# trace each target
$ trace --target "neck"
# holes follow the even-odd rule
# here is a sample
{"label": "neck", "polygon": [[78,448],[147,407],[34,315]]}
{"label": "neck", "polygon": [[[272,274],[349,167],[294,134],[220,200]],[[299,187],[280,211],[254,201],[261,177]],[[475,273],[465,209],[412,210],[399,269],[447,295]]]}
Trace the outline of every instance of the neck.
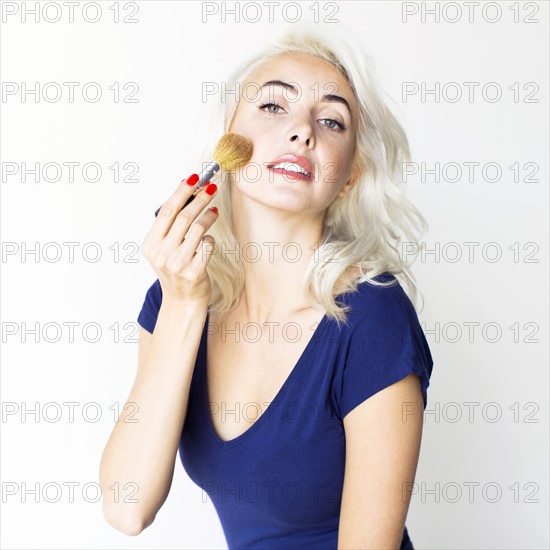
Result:
{"label": "neck", "polygon": [[[317,213],[310,215],[300,212],[293,212],[278,210],[255,202],[251,209],[243,208],[234,209],[233,224],[237,241],[236,250],[237,260],[243,263],[245,275],[245,283],[239,306],[246,317],[255,321],[262,321],[268,319],[282,319],[289,315],[311,307],[304,299],[302,289],[302,281],[306,270],[319,244],[322,233],[322,217]],[[254,215],[249,214],[253,207]]]}

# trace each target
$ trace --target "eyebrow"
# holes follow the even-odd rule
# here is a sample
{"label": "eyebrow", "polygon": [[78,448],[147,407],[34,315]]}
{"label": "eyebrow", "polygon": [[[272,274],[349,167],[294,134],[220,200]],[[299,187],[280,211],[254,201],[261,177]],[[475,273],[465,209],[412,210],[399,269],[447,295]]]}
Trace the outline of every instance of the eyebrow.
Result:
{"label": "eyebrow", "polygon": [[[347,100],[340,96],[332,94],[326,94],[322,96],[320,101],[323,102],[342,103],[348,110],[351,117],[352,115],[351,108]],[[284,82],[280,80],[271,80],[264,83],[261,88],[268,86],[280,86],[293,92],[296,93],[299,91],[295,87],[288,83]]]}

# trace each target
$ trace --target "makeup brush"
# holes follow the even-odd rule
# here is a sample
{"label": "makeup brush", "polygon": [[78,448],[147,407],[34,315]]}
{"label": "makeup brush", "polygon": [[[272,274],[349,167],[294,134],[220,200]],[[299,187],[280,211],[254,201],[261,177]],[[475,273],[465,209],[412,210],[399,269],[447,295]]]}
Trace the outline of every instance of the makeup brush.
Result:
{"label": "makeup brush", "polygon": [[[202,187],[204,187],[221,168],[225,171],[237,169],[247,163],[252,156],[253,146],[252,141],[248,138],[236,133],[225,133],[218,142],[214,152],[214,161],[208,163],[199,175],[199,181],[196,189],[186,202],[182,209],[190,203],[195,197]],[[160,211],[160,207],[155,212],[155,218]]]}

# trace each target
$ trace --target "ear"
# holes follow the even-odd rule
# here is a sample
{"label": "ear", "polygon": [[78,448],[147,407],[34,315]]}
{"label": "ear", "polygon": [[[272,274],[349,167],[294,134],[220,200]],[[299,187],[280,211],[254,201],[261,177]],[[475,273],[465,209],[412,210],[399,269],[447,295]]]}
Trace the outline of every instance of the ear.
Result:
{"label": "ear", "polygon": [[339,197],[343,197],[347,195],[351,190],[357,183],[359,179],[360,173],[359,167],[355,162],[352,171],[352,173],[348,182],[344,186],[341,190],[338,195]]}

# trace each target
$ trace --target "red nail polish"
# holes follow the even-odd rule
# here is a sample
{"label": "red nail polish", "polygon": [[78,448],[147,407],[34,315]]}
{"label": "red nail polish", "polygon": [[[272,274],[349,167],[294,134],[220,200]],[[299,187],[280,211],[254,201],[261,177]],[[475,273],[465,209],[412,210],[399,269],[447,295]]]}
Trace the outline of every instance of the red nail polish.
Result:
{"label": "red nail polish", "polygon": [[205,191],[206,191],[207,194],[212,195],[216,192],[217,188],[216,184],[210,183],[212,184],[209,184]]}
{"label": "red nail polish", "polygon": [[191,186],[196,184],[199,180],[199,176],[197,174],[193,174],[186,180],[187,184]]}
{"label": "red nail polish", "polygon": [[214,206],[210,208],[210,210],[217,214],[218,214],[218,208],[215,206]]}

